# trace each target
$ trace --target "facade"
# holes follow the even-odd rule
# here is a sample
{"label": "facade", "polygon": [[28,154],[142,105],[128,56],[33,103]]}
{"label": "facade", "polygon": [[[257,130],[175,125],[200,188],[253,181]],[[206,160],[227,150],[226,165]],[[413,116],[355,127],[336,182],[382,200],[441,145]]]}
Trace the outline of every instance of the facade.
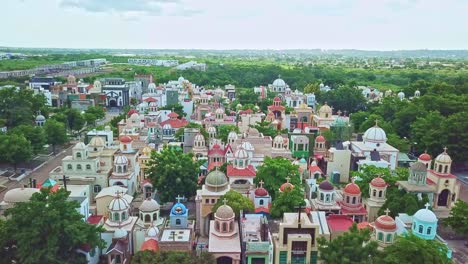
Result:
{"label": "facade", "polygon": [[369,198],[364,199],[364,207],[367,211],[368,215],[367,216],[367,221],[370,222],[374,221],[378,216],[378,212],[385,202],[386,200],[386,191],[387,185],[385,181],[379,177],[375,177],[377,178],[372,179],[369,185]]}
{"label": "facade", "polygon": [[272,237],[269,228],[268,222],[266,217],[260,214],[244,214],[241,220],[240,226],[241,230],[242,239],[243,259],[243,263],[250,264],[273,264],[273,246]]}
{"label": "facade", "polygon": [[106,78],[101,80],[103,93],[105,93],[106,97],[106,107],[121,107],[126,106],[130,104],[130,99],[129,86],[125,82],[124,78]]}
{"label": "facade", "polygon": [[341,207],[337,204],[336,199],[337,194],[336,193],[334,187],[328,180],[324,180],[324,181],[320,183],[318,187],[317,198],[312,200],[312,206],[313,210],[318,211],[324,211],[328,214],[339,214]]}
{"label": "facade", "polygon": [[367,212],[365,208],[364,208],[362,204],[361,191],[358,185],[353,182],[346,185],[342,192],[343,199],[339,203],[341,207],[341,214],[349,216],[354,222],[358,223],[363,222],[367,220]]}
{"label": "facade", "polygon": [[172,207],[170,213],[169,220],[166,224],[165,228],[162,232],[161,237],[159,241],[160,251],[167,251],[191,252],[193,246],[195,242],[194,240],[195,236],[194,231],[195,224],[193,220],[188,220],[188,213],[189,211],[183,203],[181,203],[182,197],[177,197],[177,201]]}

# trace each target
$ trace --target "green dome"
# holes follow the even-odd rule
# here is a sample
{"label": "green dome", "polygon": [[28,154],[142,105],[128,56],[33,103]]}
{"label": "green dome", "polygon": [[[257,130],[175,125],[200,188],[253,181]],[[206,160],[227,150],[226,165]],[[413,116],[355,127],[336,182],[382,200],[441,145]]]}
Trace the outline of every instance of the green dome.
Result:
{"label": "green dome", "polygon": [[223,172],[216,170],[211,172],[206,176],[205,183],[206,185],[212,187],[222,187],[227,185],[228,183],[226,175]]}
{"label": "green dome", "polygon": [[343,117],[339,116],[341,117],[337,117],[333,123],[332,126],[346,126],[346,122]]}

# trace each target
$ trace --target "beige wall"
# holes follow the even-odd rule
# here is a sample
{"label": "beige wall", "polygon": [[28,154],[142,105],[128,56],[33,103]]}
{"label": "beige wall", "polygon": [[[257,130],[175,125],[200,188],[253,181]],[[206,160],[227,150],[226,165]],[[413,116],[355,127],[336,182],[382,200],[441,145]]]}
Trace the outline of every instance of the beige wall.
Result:
{"label": "beige wall", "polygon": [[332,175],[333,171],[339,171],[340,173],[340,182],[344,183],[349,182],[350,169],[351,161],[351,151],[349,150],[335,150],[329,155],[333,155],[333,161],[328,160],[326,174],[330,176]]}

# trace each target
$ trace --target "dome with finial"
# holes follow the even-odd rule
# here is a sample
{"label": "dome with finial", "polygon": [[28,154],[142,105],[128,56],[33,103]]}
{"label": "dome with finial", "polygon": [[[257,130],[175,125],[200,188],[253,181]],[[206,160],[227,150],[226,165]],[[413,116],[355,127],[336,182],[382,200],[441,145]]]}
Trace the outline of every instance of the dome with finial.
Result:
{"label": "dome with finial", "polygon": [[133,141],[133,140],[130,136],[126,135],[124,135],[119,138],[119,139],[121,143],[129,143]]}
{"label": "dome with finial", "polygon": [[215,217],[222,219],[230,219],[234,217],[235,215],[234,211],[233,210],[229,205],[225,204],[223,205],[222,205],[217,209],[215,213]]}
{"label": "dome with finial", "polygon": [[275,80],[274,80],[272,85],[278,87],[285,87],[286,85],[285,81],[278,76],[279,77]]}
{"label": "dome with finial", "polygon": [[126,210],[129,208],[129,204],[126,199],[124,199],[119,193],[114,199],[113,198],[109,204],[108,209],[111,211],[121,211]]}
{"label": "dome with finial", "polygon": [[126,156],[122,155],[119,155],[115,157],[114,161],[114,165],[127,165],[128,163],[128,158]]}
{"label": "dome with finial", "polygon": [[147,212],[152,212],[156,211],[160,209],[160,205],[153,199],[149,197],[148,198],[144,200],[141,204],[139,208],[140,211]]}
{"label": "dome with finial", "polygon": [[284,138],[280,135],[276,135],[273,141],[273,142],[277,144],[283,144],[284,142]]}
{"label": "dome with finial", "polygon": [[410,169],[413,171],[419,171],[423,172],[427,171],[427,168],[425,164],[421,162],[418,161],[414,163],[410,166]]}
{"label": "dome with finial", "polygon": [[147,90],[155,90],[156,88],[156,87],[155,83],[151,82],[152,83],[149,83],[147,88],[149,89]]}
{"label": "dome with finial", "polygon": [[353,181],[352,183],[348,183],[345,187],[343,191],[344,193],[352,195],[360,195],[361,193],[360,187],[356,184]]}
{"label": "dome with finial", "polygon": [[418,158],[419,160],[426,161],[430,161],[432,159],[430,155],[426,152],[428,151],[425,151],[425,152],[421,154]]}
{"label": "dome with finial", "polygon": [[203,135],[201,133],[197,133],[194,138],[194,141],[204,141],[205,140]]}
{"label": "dome with finial", "polygon": [[332,109],[327,103],[326,101],[324,104],[324,105],[319,108],[319,112],[322,113],[330,113],[330,114],[332,113]]}
{"label": "dome with finial", "polygon": [[281,102],[281,98],[277,96],[275,97],[274,97],[273,101],[276,102]]}
{"label": "dome with finial", "polygon": [[254,191],[255,196],[264,197],[269,195],[267,190],[263,187],[261,186],[257,188],[256,187],[255,193]]}
{"label": "dome with finial", "polygon": [[429,209],[429,204],[427,204],[426,203],[425,208],[419,210],[413,215],[413,219],[416,220],[418,220],[427,223],[437,223],[438,221],[437,216],[430,210]]}
{"label": "dome with finial", "polygon": [[38,122],[44,122],[46,120],[45,116],[40,113],[36,116],[36,117],[35,121]]}
{"label": "dome with finial", "polygon": [[294,189],[294,185],[289,182],[290,180],[290,179],[288,176],[286,179],[286,182],[281,185],[279,189],[282,192],[286,191],[290,191],[290,190]]}
{"label": "dome with finial", "polygon": [[387,139],[386,134],[384,130],[378,126],[378,122],[376,119],[376,124],[372,127],[366,130],[366,131],[363,136],[363,140],[364,142],[379,143],[386,143]]}
{"label": "dome with finial", "polygon": [[325,180],[319,184],[319,189],[322,190],[326,191],[330,191],[334,190],[334,186],[327,180]]}
{"label": "dome with finial", "polygon": [[247,152],[243,147],[239,147],[241,148],[238,148],[234,154],[234,157],[238,159],[245,159],[249,157]]}
{"label": "dome with finial", "polygon": [[440,154],[436,157],[435,161],[439,163],[443,163],[447,164],[452,162],[452,160],[450,156],[449,156],[447,152],[447,148],[444,148],[444,152]]}
{"label": "dome with finial", "polygon": [[146,156],[150,156],[152,151],[152,148],[148,146],[146,146],[142,149],[142,153]]}
{"label": "dome with finial", "polygon": [[315,142],[320,143],[322,143],[326,141],[325,137],[321,135],[319,135],[315,138]]}
{"label": "dome with finial", "polygon": [[370,183],[371,185],[371,186],[375,187],[380,188],[386,187],[387,185],[384,179],[380,177],[375,177],[377,178],[372,179]]}
{"label": "dome with finial", "polygon": [[386,213],[386,215],[382,215],[377,218],[374,224],[376,228],[386,231],[395,231],[397,227],[396,224],[395,220],[390,216],[388,214],[389,210],[387,208]]}
{"label": "dome with finial", "polygon": [[171,210],[171,214],[176,215],[182,215],[186,213],[187,211],[187,209],[185,205],[180,202],[176,202],[178,203],[174,204]]}
{"label": "dome with finial", "polygon": [[210,126],[209,128],[208,126],[207,132],[210,133],[216,133],[217,132],[215,127],[214,126]]}

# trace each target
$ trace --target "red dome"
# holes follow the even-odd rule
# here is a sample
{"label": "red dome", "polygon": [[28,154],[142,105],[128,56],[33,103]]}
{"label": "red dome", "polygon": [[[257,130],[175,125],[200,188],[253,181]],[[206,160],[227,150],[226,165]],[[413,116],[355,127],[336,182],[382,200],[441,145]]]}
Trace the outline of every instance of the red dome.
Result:
{"label": "red dome", "polygon": [[283,192],[287,189],[288,189],[292,190],[294,187],[295,186],[288,182],[285,183],[280,186],[280,191]]}
{"label": "red dome", "polygon": [[419,160],[425,161],[429,161],[431,160],[431,156],[425,152],[426,153],[424,153],[419,156]]}
{"label": "red dome", "polygon": [[262,187],[260,187],[256,189],[255,192],[255,196],[262,196],[260,197],[268,196],[268,191]]}
{"label": "red dome", "polygon": [[383,230],[390,231],[395,231],[396,229],[396,224],[394,219],[390,216],[386,215],[381,215],[383,216],[378,217],[375,222],[374,224],[376,228]]}
{"label": "red dome", "polygon": [[168,114],[168,117],[171,118],[177,118],[179,116],[176,112],[172,112]]}
{"label": "red dome", "polygon": [[358,185],[354,183],[348,183],[344,189],[344,193],[350,194],[353,195],[360,195],[361,193],[360,189]]}
{"label": "red dome", "polygon": [[277,96],[272,100],[275,102],[281,102],[281,98]]}
{"label": "red dome", "polygon": [[220,145],[217,143],[213,145],[212,149],[220,149]]}
{"label": "red dome", "polygon": [[129,143],[133,141],[133,140],[130,136],[126,135],[120,137],[120,142],[125,143]]}
{"label": "red dome", "polygon": [[326,141],[325,137],[324,137],[321,135],[320,135],[315,138],[315,142],[325,142]]}
{"label": "red dome", "polygon": [[370,184],[375,187],[380,187],[380,188],[388,186],[387,185],[386,183],[382,178],[378,177],[371,180]]}
{"label": "red dome", "polygon": [[129,117],[133,114],[138,113],[136,114],[140,113],[135,109],[130,109],[127,114],[128,118]]}

